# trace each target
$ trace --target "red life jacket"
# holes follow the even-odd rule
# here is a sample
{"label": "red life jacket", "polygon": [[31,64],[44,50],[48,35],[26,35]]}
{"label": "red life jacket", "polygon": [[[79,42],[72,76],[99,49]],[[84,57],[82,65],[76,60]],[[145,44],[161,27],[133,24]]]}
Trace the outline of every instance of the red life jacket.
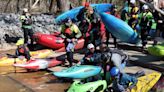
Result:
{"label": "red life jacket", "polygon": [[27,52],[29,50],[27,49],[29,48],[25,47],[26,48],[22,47],[18,49],[19,53],[25,53],[25,48]]}

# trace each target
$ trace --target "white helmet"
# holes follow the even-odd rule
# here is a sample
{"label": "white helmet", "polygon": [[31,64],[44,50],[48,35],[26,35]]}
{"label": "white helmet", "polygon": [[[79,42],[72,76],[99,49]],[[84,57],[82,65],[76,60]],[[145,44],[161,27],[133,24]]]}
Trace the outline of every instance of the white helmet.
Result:
{"label": "white helmet", "polygon": [[135,4],[136,2],[136,0],[130,0],[130,3]]}
{"label": "white helmet", "polygon": [[150,9],[149,8],[149,6],[145,4],[144,4],[142,8],[144,10]]}
{"label": "white helmet", "polygon": [[87,48],[89,49],[94,48],[94,46],[91,42],[90,44],[88,44]]}
{"label": "white helmet", "polygon": [[28,12],[28,9],[26,8],[23,9],[24,12]]}

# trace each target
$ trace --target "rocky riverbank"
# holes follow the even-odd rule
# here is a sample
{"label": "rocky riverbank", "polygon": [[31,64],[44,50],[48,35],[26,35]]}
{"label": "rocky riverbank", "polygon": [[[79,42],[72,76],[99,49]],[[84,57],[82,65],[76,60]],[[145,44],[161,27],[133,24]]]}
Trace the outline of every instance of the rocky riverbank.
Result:
{"label": "rocky riverbank", "polygon": [[[0,49],[10,49],[14,47],[14,45],[13,45],[17,40],[18,39],[21,37],[23,37],[23,33],[21,29],[21,22],[19,20],[19,16],[21,15],[17,14],[11,13],[10,14],[2,13],[0,15]],[[46,33],[48,34],[54,32],[56,29],[57,31],[58,26],[55,26],[53,20],[54,22],[54,16],[52,15],[38,14],[40,15],[34,15],[32,16],[33,22],[33,30],[36,34],[36,32]]]}

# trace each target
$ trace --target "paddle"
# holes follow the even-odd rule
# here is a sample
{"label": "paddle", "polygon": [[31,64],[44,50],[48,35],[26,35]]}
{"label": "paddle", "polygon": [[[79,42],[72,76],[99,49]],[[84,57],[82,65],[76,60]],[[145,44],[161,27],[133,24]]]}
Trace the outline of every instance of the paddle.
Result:
{"label": "paddle", "polygon": [[[10,58],[14,58],[14,64],[16,64],[16,58],[18,58],[18,56],[9,54],[5,54]],[[16,72],[16,67],[14,66],[15,74]]]}

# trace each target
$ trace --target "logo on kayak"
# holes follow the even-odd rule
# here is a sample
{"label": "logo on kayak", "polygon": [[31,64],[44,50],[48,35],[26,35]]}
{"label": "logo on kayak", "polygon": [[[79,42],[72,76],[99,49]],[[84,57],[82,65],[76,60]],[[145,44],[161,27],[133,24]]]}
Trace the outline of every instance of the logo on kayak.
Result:
{"label": "logo on kayak", "polygon": [[95,70],[93,69],[86,69],[88,70],[84,70],[84,72],[87,72]]}

